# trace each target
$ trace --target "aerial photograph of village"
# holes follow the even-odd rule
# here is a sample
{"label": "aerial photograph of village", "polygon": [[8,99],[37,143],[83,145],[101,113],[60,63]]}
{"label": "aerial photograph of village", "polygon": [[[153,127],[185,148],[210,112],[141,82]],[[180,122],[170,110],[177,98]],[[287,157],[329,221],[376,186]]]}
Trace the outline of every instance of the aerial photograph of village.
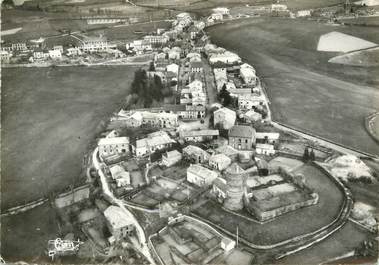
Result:
{"label": "aerial photograph of village", "polygon": [[379,0],[1,0],[1,175],[0,264],[84,264],[169,265],[192,264],[237,265],[270,264],[378,264],[379,172]]}

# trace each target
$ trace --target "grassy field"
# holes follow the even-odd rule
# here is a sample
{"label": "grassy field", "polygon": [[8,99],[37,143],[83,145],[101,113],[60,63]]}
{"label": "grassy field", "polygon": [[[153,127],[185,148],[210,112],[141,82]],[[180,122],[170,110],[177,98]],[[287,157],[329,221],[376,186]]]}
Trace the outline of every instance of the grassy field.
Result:
{"label": "grassy field", "polygon": [[[274,2],[271,0],[257,0],[253,2],[250,0],[192,0],[191,1],[185,0],[162,0],[158,3],[163,7],[169,7],[174,8],[178,10],[188,11],[192,11],[201,14],[205,14],[209,13],[211,9],[216,7],[223,6],[231,7],[236,6],[247,5],[245,4],[254,5],[270,5]],[[338,4],[344,3],[344,0],[288,0],[284,3],[291,9],[298,10],[331,6]],[[156,0],[137,0],[135,3],[148,6],[156,7]]]}
{"label": "grassy field", "polygon": [[216,203],[209,201],[194,211],[201,216],[221,225],[232,233],[236,233],[236,228],[238,225],[240,234],[251,242],[258,244],[272,244],[309,232],[314,231],[331,222],[337,215],[341,207],[343,195],[340,191],[330,179],[315,167],[309,165],[305,165],[294,171],[297,173],[301,173],[305,176],[307,185],[313,189],[319,196],[319,201],[316,205],[304,208],[285,214],[278,218],[263,224],[254,223],[224,211]]}
{"label": "grassy field", "polygon": [[378,77],[379,67],[366,68],[332,64],[327,62],[336,53],[323,53],[316,50],[319,36],[332,31],[338,31],[374,42],[379,44],[379,36],[375,27],[334,26],[320,23],[313,21],[288,19],[282,18],[258,18],[228,23],[210,28],[208,31],[216,44],[237,52],[245,60],[254,65],[267,88],[272,104],[274,119],[341,143],[375,154],[379,154],[379,146],[369,136],[364,127],[364,118],[378,107],[379,97],[379,81]]}
{"label": "grassy field", "polygon": [[99,126],[102,121],[107,121],[109,115],[119,107],[128,92],[130,83],[135,69],[131,67],[62,67],[58,68],[26,68],[2,69],[2,110],[1,114],[2,124],[2,142],[1,151],[2,161],[1,165],[2,209],[27,201],[38,198],[52,191],[59,190],[77,181],[81,174],[83,157],[101,126]]}
{"label": "grassy field", "polygon": [[289,256],[282,259],[277,262],[279,264],[320,264],[320,263],[347,253],[354,250],[357,247],[365,240],[371,237],[368,232],[363,230],[359,227],[351,222],[347,222],[340,230],[320,243],[313,246],[308,249],[299,252]]}
{"label": "grassy field", "polygon": [[48,240],[57,238],[58,232],[58,227],[54,211],[47,202],[45,204],[27,212],[12,216],[4,217],[1,218],[1,253],[4,259],[8,262],[24,261],[31,262],[49,262],[49,259],[46,254]]}

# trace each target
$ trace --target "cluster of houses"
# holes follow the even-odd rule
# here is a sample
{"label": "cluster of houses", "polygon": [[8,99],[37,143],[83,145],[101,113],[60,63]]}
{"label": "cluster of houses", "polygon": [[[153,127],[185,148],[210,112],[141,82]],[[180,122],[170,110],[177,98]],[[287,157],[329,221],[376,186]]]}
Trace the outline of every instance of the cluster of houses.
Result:
{"label": "cluster of houses", "polygon": [[108,42],[106,38],[102,36],[92,36],[92,37],[81,35],[76,36],[75,34],[67,36],[67,38],[72,38],[73,41],[77,43],[75,46],[65,47],[62,45],[57,45],[50,47],[47,46],[45,39],[41,38],[34,40],[30,40],[29,43],[13,43],[10,45],[2,45],[0,55],[3,63],[8,63],[12,62],[12,58],[16,61],[19,59],[25,59],[30,62],[50,60],[56,61],[57,60],[62,60],[63,57],[72,58],[86,54],[101,53],[105,53],[113,57],[122,57],[127,56],[123,52],[117,49],[117,45]]}
{"label": "cluster of houses", "polygon": [[[159,76],[163,82],[177,81],[175,89],[180,98],[176,105],[165,104],[161,107],[145,109],[120,110],[114,118],[125,128],[137,128],[148,127],[156,131],[145,135],[139,135],[134,140],[114,134],[99,140],[99,156],[106,161],[117,161],[114,157],[133,156],[138,159],[150,156],[156,152],[161,152],[160,166],[171,167],[183,160],[190,164],[186,169],[186,180],[193,185],[200,187],[211,187],[213,195],[229,210],[240,210],[244,208],[258,219],[264,221],[297,208],[316,203],[318,199],[317,194],[313,194],[302,182],[293,176],[282,176],[276,173],[271,173],[263,158],[276,155],[281,133],[269,131],[260,131],[255,129],[254,123],[264,119],[260,111],[267,103],[254,68],[250,65],[242,62],[240,56],[206,42],[199,46],[197,42],[203,42],[202,37],[190,34],[198,22],[192,20],[187,13],[179,14],[173,25],[173,29],[156,35],[146,37],[129,45],[130,49],[156,49],[157,52],[153,61],[154,68],[148,71],[148,76]],[[207,63],[212,67],[218,92],[226,87],[230,94],[238,99],[238,110],[220,106],[213,110],[213,121],[200,129],[179,129],[180,124],[192,120],[203,120],[206,116],[208,104],[205,86],[204,68]],[[130,175],[119,166],[113,166],[108,162],[110,174],[119,187],[129,188],[130,184]],[[172,38],[173,31],[190,45],[178,45]],[[196,47],[201,47],[200,51]]]}

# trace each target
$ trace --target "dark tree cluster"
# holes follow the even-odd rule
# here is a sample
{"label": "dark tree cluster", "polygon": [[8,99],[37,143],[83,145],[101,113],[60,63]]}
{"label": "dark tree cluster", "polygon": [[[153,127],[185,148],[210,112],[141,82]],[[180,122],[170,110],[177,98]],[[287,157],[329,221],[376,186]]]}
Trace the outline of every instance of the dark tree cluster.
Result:
{"label": "dark tree cluster", "polygon": [[146,108],[159,106],[159,102],[163,101],[164,97],[171,96],[172,92],[169,87],[164,86],[160,77],[156,75],[152,78],[148,77],[146,70],[142,69],[135,70],[134,79],[131,85],[130,93],[126,99],[126,104],[125,108],[129,109],[142,108]]}
{"label": "dark tree cluster", "polygon": [[314,161],[316,160],[315,154],[313,148],[312,148],[310,152],[308,147],[306,147],[304,151],[303,157],[303,161],[305,162]]}
{"label": "dark tree cluster", "polygon": [[226,88],[226,84],[224,84],[218,95],[219,98],[223,106],[228,107],[236,107],[237,103],[234,97],[231,96],[229,91]]}

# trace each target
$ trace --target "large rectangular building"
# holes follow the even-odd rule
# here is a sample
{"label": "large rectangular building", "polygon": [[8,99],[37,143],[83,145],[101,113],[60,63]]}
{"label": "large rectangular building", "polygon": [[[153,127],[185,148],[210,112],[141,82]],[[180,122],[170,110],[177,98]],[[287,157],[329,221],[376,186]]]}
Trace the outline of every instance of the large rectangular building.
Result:
{"label": "large rectangular building", "polygon": [[187,181],[201,187],[209,186],[212,185],[213,181],[219,176],[216,172],[197,164],[193,164],[188,168],[187,169]]}
{"label": "large rectangular building", "polygon": [[114,137],[110,138],[103,138],[99,140],[98,145],[99,151],[99,155],[102,157],[110,156],[120,154],[128,154],[130,150],[129,147],[129,138],[127,137]]}

